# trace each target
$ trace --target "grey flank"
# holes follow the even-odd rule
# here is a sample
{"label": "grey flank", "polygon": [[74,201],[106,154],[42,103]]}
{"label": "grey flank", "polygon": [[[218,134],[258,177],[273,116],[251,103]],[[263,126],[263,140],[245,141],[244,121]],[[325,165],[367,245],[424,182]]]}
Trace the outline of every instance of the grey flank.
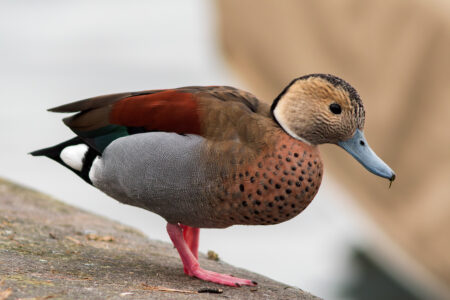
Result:
{"label": "grey flank", "polygon": [[191,226],[201,227],[203,220],[207,222],[210,217],[205,196],[205,187],[208,183],[201,161],[201,157],[205,139],[196,135],[180,135],[175,133],[157,132],[150,132],[120,138],[111,143],[105,150],[102,156],[94,163],[90,173],[91,180],[96,187],[117,200],[123,203],[147,209],[160,215],[171,223],[179,222]]}

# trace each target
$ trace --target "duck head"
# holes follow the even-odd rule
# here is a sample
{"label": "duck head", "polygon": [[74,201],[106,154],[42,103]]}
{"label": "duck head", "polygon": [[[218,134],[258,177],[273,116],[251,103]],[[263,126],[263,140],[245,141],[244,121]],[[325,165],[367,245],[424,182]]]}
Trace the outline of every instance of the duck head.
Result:
{"label": "duck head", "polygon": [[392,182],[395,178],[395,174],[390,167],[379,158],[370,147],[363,133],[365,114],[362,102],[356,90],[345,81],[335,76],[326,74],[310,74],[293,80],[274,101],[271,108],[272,116],[281,127],[292,137],[306,143],[316,145],[326,143],[336,144],[348,152],[368,170],[374,174],[388,179]]}

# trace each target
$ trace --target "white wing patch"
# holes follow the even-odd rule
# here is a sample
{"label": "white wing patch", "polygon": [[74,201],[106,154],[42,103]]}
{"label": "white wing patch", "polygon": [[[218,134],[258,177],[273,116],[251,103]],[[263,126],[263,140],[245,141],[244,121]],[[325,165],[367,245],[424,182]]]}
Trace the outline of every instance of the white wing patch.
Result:
{"label": "white wing patch", "polygon": [[98,178],[98,173],[100,168],[101,170],[102,166],[102,161],[100,157],[98,155],[94,160],[92,164],[91,168],[89,172],[89,178],[95,187],[95,184]]}
{"label": "white wing patch", "polygon": [[88,150],[88,146],[84,144],[79,144],[77,145],[69,146],[63,149],[60,154],[60,157],[63,162],[73,169],[80,171],[82,170],[84,158]]}

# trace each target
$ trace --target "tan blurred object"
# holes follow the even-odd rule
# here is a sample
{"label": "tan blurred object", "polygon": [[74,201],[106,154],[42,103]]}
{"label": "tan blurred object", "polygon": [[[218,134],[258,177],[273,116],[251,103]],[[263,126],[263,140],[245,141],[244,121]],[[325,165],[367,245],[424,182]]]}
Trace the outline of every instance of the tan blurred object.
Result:
{"label": "tan blurred object", "polygon": [[270,101],[294,78],[307,73],[332,73],[345,79],[359,91],[366,108],[366,136],[373,149],[395,170],[398,176],[390,190],[387,182],[367,172],[347,154],[332,145],[322,147],[326,169],[345,183],[361,205],[396,243],[412,257],[450,287],[450,59],[450,1],[360,1],[356,0],[336,1],[309,1],[227,0],[218,2],[223,47],[228,60],[260,98]]}

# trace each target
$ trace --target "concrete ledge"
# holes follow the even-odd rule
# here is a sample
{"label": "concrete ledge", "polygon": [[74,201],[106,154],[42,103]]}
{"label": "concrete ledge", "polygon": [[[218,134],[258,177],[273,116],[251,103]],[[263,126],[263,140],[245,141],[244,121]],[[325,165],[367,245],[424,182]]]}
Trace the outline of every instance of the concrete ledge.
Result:
{"label": "concrete ledge", "polygon": [[[236,268],[225,263],[210,260],[204,255],[200,255],[201,264],[206,268],[216,271],[256,280],[259,284],[256,288],[250,287],[232,288],[204,282],[184,275],[181,262],[175,249],[169,244],[149,239],[139,232],[126,226],[67,205],[41,193],[27,189],[0,178],[0,300],[21,298],[58,299],[296,299],[319,299],[299,289],[282,284],[260,275]],[[221,289],[223,293],[217,294],[209,293]],[[202,289],[211,292],[198,293]]]}

